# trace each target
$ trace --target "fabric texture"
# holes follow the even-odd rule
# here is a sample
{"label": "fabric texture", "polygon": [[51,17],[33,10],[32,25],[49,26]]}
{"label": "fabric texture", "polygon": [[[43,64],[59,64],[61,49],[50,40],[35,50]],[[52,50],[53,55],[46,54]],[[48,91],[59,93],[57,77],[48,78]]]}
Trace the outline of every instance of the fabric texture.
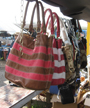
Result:
{"label": "fabric texture", "polygon": [[[53,49],[54,63],[54,71],[52,79],[51,85],[60,85],[64,83],[65,81],[65,76],[66,78],[65,71],[65,63],[64,54],[63,54],[61,46],[62,46],[62,39],[60,37],[60,26],[59,19],[58,15],[54,12],[51,12],[50,9],[48,9],[45,11],[45,15],[48,10],[50,11],[50,14],[47,20],[46,25],[47,27],[48,21],[49,23],[49,24],[50,34],[53,35],[54,33],[54,22],[56,18],[57,26],[57,31],[56,38],[57,36],[56,40],[54,36],[53,40]],[[51,17],[51,21],[49,22],[49,18]]]}
{"label": "fabric texture", "polygon": [[[37,28],[38,32],[35,40],[32,36],[32,34],[24,34],[21,32],[18,36],[11,50],[6,63],[5,70],[5,77],[12,82],[16,84],[25,88],[36,90],[42,90],[49,89],[50,85],[51,85],[52,77],[54,69],[53,48],[52,50],[52,48],[53,36],[47,37],[49,36],[44,34],[46,34],[46,30],[44,13],[44,9],[42,3],[40,1],[36,1],[36,5],[35,3],[32,13],[31,20],[29,28],[29,31],[32,31],[33,29],[33,18],[35,10],[36,7],[37,9]],[[40,26],[39,13],[39,6],[41,6],[42,12],[42,19],[43,27]],[[23,22],[22,29],[25,25],[25,21],[27,10],[29,3],[28,1],[27,3],[24,17]],[[41,28],[42,34],[40,31]]]}
{"label": "fabric texture", "polygon": [[54,37],[53,42],[53,48],[54,62],[54,71],[52,79],[52,81],[51,85],[60,85],[64,83],[65,81],[66,76],[65,71],[65,61],[63,53],[61,48],[62,44],[62,39],[55,39]]}
{"label": "fabric texture", "polygon": [[76,75],[76,74],[73,61],[73,50],[72,45],[66,45],[62,47],[64,54],[65,58],[65,62],[66,74],[66,82],[71,80],[74,79],[75,79]]}
{"label": "fabric texture", "polygon": [[86,51],[83,43],[82,40],[79,42],[80,54],[80,66],[81,64],[80,68],[82,69],[85,68],[87,64],[87,60]]}
{"label": "fabric texture", "polygon": [[23,38],[23,54],[21,58],[19,60],[20,54],[20,49],[19,49],[21,45],[20,44],[20,37],[19,35],[13,46],[8,57],[5,68],[5,77],[12,82],[19,85],[25,87],[23,88],[28,88],[37,90],[41,90],[49,88],[51,84],[54,64],[53,60],[52,49],[52,43],[53,37],[49,37],[49,39],[47,35],[41,35],[43,34],[37,35],[36,40],[38,41],[33,41],[32,38],[33,37],[27,36],[26,37],[24,33]]}

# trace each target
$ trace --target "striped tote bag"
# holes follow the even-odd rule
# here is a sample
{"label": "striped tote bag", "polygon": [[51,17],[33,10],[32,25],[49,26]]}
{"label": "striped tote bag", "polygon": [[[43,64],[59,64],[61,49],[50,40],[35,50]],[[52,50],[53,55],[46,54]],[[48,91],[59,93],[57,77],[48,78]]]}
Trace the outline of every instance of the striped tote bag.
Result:
{"label": "striped tote bag", "polygon": [[[65,71],[66,71],[65,68],[65,62],[64,55],[61,48],[62,44],[62,39],[60,37],[60,26],[59,19],[58,15],[54,12],[53,11],[51,16],[51,13],[48,18],[46,24],[46,28],[50,18],[51,18],[51,21],[49,26],[52,26],[50,27],[52,36],[54,33],[54,21],[53,21],[55,18],[57,22],[57,39],[53,38],[53,49],[54,63],[54,71],[52,79],[51,85],[60,85],[64,83],[65,81],[66,76]],[[54,15],[54,19],[53,19],[53,15]],[[48,9],[45,11],[46,12]]]}
{"label": "striped tote bag", "polygon": [[65,76],[66,78],[65,71],[65,62],[64,55],[61,48],[62,44],[62,39],[53,39],[53,48],[54,62],[54,71],[52,79],[52,81],[51,85],[60,85],[64,83],[65,81]]}
{"label": "striped tote bag", "polygon": [[[44,34],[38,33],[36,38],[35,41],[33,39],[30,34],[23,34],[23,37],[21,33],[18,35],[17,40],[16,40],[8,57],[5,68],[5,77],[12,82],[22,87],[35,90],[44,90],[49,88],[51,84],[53,72],[54,70],[54,61],[52,52],[53,52],[52,46],[53,38],[54,37],[49,37],[46,35],[44,30],[43,33]],[[44,15],[43,18],[43,26],[45,29],[45,24]],[[20,40],[21,39],[21,35],[22,37],[23,47]],[[39,1],[41,8],[43,8],[43,6],[42,5]],[[44,13],[44,9],[42,9],[42,13]],[[22,48],[22,51],[19,50]],[[37,7],[36,4],[35,6]]]}

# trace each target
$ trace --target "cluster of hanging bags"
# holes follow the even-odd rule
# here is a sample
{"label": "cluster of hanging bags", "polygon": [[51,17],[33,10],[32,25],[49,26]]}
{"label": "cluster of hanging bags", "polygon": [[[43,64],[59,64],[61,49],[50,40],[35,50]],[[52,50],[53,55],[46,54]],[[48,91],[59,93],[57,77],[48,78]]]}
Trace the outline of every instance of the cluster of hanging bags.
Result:
{"label": "cluster of hanging bags", "polygon": [[[29,31],[32,31],[33,27],[33,18],[35,9],[37,6],[37,13],[39,13],[39,5],[41,6],[42,12],[42,25],[41,30],[40,27],[40,22],[39,17],[37,18],[38,20],[37,28],[38,32],[39,30],[42,32],[37,33],[37,36],[35,40],[34,40],[30,34],[26,34],[20,33],[14,44],[10,53],[7,60],[5,68],[5,77],[12,82],[16,84],[25,88],[27,88],[37,90],[42,90],[49,89],[50,85],[56,85],[63,84],[65,81],[65,68],[63,52],[62,53],[61,48],[62,41],[61,39],[57,39],[57,41],[54,37],[54,31],[53,18],[53,14],[55,14],[55,15],[57,19],[57,23],[59,31],[58,31],[60,35],[59,19],[56,13],[52,13],[53,12],[49,9],[46,10],[45,13],[48,11],[50,12],[51,22],[52,23],[51,27],[51,33],[49,37],[46,33],[46,29],[44,11],[43,6],[41,2],[39,2],[37,0],[32,13],[31,22],[29,27]],[[25,15],[26,15],[29,2],[28,1],[26,8]],[[23,24],[22,27],[24,27],[25,20],[26,16],[24,16]],[[58,36],[59,38],[59,35]]]}
{"label": "cluster of hanging bags", "polygon": [[[42,18],[43,22],[42,33],[38,33],[36,38],[34,42],[34,40],[30,34],[20,34],[15,42],[11,51],[8,57],[5,68],[5,77],[12,82],[25,88],[27,88],[37,90],[41,90],[48,89],[50,87],[52,79],[52,77],[54,69],[54,63],[52,47],[53,38],[51,35],[49,38],[47,34],[46,36],[46,30],[44,12],[43,6],[41,2],[36,2],[33,12],[37,6],[37,11],[40,11],[38,10],[39,4],[40,4],[42,11]],[[30,29],[34,28],[32,26],[32,22],[31,22],[30,27],[31,27]],[[24,26],[25,19],[24,18],[23,25]],[[27,5],[28,7],[29,2],[28,1]],[[39,25],[38,27],[40,28]],[[27,9],[27,7],[25,8]]]}
{"label": "cluster of hanging bags", "polygon": [[[49,34],[53,35],[54,33],[54,20],[56,17],[57,27],[57,36],[56,39],[54,34],[53,42],[53,47],[52,45],[53,50],[54,62],[54,71],[52,79],[51,85],[60,85],[64,83],[66,78],[65,71],[65,63],[64,54],[63,54],[61,46],[62,46],[62,40],[60,36],[60,26],[59,19],[58,15],[54,12],[53,12],[49,9],[48,8],[45,12],[45,15],[48,10],[50,13],[49,17],[48,18],[46,24],[46,28],[49,21],[49,20],[51,16],[51,29],[50,27],[51,31],[50,29],[51,33]],[[54,14],[54,18],[53,20],[53,16]]]}
{"label": "cluster of hanging bags", "polygon": [[[60,19],[56,13],[51,11],[51,9],[44,10],[42,3],[40,1],[36,1],[36,3],[33,9],[33,10],[29,27],[29,31],[32,31],[33,29],[33,19],[36,7],[37,9],[37,34],[36,39],[33,39],[31,34],[20,33],[14,44],[6,62],[5,71],[5,77],[12,82],[22,87],[30,89],[38,90],[42,90],[49,89],[50,86],[53,85],[62,85],[65,83],[69,84],[72,80],[74,81],[77,79],[75,79],[77,75],[79,72],[80,66],[78,66],[76,66],[81,64],[75,62],[79,60],[76,59],[79,58],[78,53],[75,52],[79,52],[78,51],[75,45],[75,39],[74,41],[72,37],[71,41],[68,36],[66,28],[62,20],[63,19]],[[29,3],[29,1],[28,0],[26,7],[22,28],[24,28],[27,11]],[[57,37],[55,37],[54,28],[54,19],[56,19],[57,25]],[[40,23],[40,19],[39,6],[41,6],[42,14],[42,24]],[[51,24],[49,36],[46,30],[48,28],[47,26],[50,21],[50,25]],[[45,25],[45,17],[47,12],[49,12],[49,15]],[[78,67],[78,73],[77,71],[77,67]]]}

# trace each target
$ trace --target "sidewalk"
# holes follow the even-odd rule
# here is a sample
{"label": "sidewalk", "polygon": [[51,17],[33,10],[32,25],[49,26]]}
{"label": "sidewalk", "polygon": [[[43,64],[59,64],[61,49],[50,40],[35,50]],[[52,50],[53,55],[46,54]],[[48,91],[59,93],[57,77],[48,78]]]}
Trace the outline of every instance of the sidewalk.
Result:
{"label": "sidewalk", "polygon": [[2,60],[1,62],[0,60],[0,67],[5,67],[5,65],[6,61]]}
{"label": "sidewalk", "polygon": [[5,65],[6,61],[0,61],[0,87],[5,85],[8,84],[8,81],[5,77]]}

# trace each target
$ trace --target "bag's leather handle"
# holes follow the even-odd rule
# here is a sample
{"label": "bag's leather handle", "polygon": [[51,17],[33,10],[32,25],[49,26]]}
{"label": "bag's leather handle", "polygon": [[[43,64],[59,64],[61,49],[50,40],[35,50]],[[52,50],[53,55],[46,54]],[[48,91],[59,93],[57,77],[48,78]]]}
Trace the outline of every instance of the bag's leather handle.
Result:
{"label": "bag's leather handle", "polygon": [[40,24],[41,26],[40,18],[40,14],[39,7],[38,0],[36,0],[37,13],[37,31],[40,31]]}
{"label": "bag's leather handle", "polygon": [[[51,17],[51,34],[54,34],[54,26],[53,19],[53,15],[51,9],[46,9],[44,13],[46,16],[46,12],[49,11],[50,13],[49,17]],[[50,19],[46,20],[49,21],[49,20]]]}
{"label": "bag's leather handle", "polygon": [[[58,15],[54,12],[51,13],[56,17],[57,21],[57,37],[61,36],[60,35],[60,26],[59,19]],[[49,21],[49,19],[51,16],[49,14],[49,16],[46,23],[46,28]],[[53,23],[51,19],[51,28],[52,26],[52,22],[53,24],[53,30],[54,28],[54,20]],[[52,35],[52,31],[51,29],[51,33]]]}
{"label": "bag's leather handle", "polygon": [[23,29],[25,25],[25,22],[27,11],[29,4],[29,0],[26,5],[24,16],[22,27]]}
{"label": "bag's leather handle", "polygon": [[[41,5],[42,13],[42,17],[43,27],[41,28],[44,34],[45,33],[46,33],[45,18],[44,15],[44,9],[42,3],[39,1],[38,0],[33,9],[33,10],[30,23],[29,27],[29,31],[32,31],[33,29],[33,19],[36,6],[37,7],[39,7],[39,3]],[[37,33],[39,31],[40,33],[40,28],[41,24],[40,21],[37,21]],[[37,11],[39,11],[38,8]],[[39,16],[40,16],[40,15],[39,14]]]}
{"label": "bag's leather handle", "polygon": [[[29,4],[29,0],[26,5],[25,13],[24,16],[22,28],[26,25],[25,24],[26,16]],[[37,16],[38,24],[40,24],[40,15],[39,17],[40,13],[39,15],[39,9],[38,0],[36,0],[37,10]]]}

